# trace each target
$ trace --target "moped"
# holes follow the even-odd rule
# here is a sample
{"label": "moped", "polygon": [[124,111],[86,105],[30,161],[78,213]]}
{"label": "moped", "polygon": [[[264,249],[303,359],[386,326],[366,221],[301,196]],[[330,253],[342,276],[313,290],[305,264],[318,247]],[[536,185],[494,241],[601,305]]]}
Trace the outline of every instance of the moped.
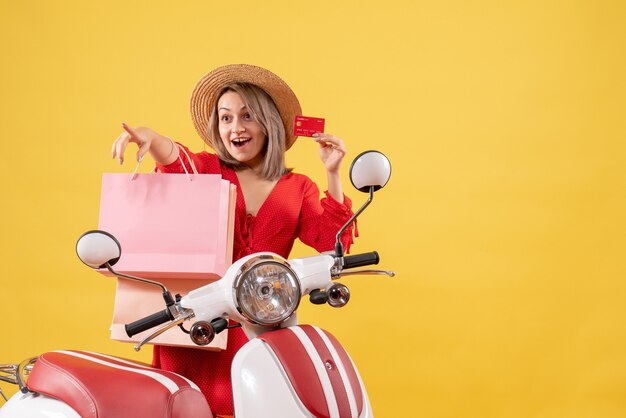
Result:
{"label": "moped", "polygon": [[[136,350],[171,328],[179,327],[197,346],[206,346],[220,333],[235,323],[242,328],[249,340],[236,354],[232,364],[231,374],[235,416],[239,418],[259,417],[286,418],[309,417],[364,418],[373,416],[365,387],[355,365],[346,351],[332,334],[313,325],[299,325],[296,313],[302,298],[308,295],[311,303],[344,307],[351,297],[348,287],[334,280],[353,275],[395,275],[391,271],[357,268],[378,264],[379,256],[376,251],[354,255],[345,255],[339,236],[372,201],[374,192],[388,183],[391,172],[389,160],[379,151],[367,151],[356,157],[350,169],[350,178],[355,188],[369,194],[367,201],[337,233],[335,251],[309,257],[286,260],[276,254],[265,252],[252,254],[234,262],[221,279],[193,290],[184,296],[171,294],[161,283],[117,272],[113,267],[122,255],[121,245],[111,234],[100,230],[86,232],[77,240],[76,251],[82,262],[94,269],[106,269],[115,276],[161,287],[165,309],[124,326],[129,337],[153,330],[135,345]],[[195,384],[182,376],[135,362],[102,354],[75,350],[60,350],[45,353],[17,364],[0,364],[0,380],[18,385],[19,391],[0,408],[0,418],[72,418],[213,417],[207,401]]]}

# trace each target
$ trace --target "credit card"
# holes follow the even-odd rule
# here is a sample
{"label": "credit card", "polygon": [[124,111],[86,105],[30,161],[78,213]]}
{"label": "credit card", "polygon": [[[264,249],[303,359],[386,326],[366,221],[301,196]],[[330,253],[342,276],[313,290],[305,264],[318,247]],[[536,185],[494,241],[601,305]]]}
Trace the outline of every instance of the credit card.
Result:
{"label": "credit card", "polygon": [[311,117],[299,115],[295,117],[294,130],[294,136],[305,136],[310,137],[316,133],[323,133],[324,129],[325,119],[321,118]]}

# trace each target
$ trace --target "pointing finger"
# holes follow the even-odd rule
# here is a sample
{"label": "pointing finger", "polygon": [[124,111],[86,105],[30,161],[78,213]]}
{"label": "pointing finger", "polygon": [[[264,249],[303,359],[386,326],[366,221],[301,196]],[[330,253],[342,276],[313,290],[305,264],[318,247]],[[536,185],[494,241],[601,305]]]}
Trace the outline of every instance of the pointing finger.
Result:
{"label": "pointing finger", "polygon": [[125,123],[121,123],[123,128],[131,137],[133,139],[136,141],[141,142],[141,137],[137,131],[129,126]]}

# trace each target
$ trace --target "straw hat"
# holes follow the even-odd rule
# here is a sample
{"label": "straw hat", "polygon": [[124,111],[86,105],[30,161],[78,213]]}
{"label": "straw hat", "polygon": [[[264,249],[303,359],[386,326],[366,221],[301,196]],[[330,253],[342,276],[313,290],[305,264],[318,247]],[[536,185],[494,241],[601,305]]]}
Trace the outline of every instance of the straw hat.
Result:
{"label": "straw hat", "polygon": [[286,149],[290,148],[297,138],[293,133],[295,116],[301,115],[301,107],[297,98],[289,86],[280,78],[268,70],[255,66],[243,64],[234,64],[216,68],[204,76],[197,84],[192,94],[191,101],[191,115],[195,128],[204,141],[210,145],[208,123],[211,113],[216,106],[217,96],[224,86],[236,82],[253,84],[263,89],[273,100],[279,112],[284,125],[286,137]]}

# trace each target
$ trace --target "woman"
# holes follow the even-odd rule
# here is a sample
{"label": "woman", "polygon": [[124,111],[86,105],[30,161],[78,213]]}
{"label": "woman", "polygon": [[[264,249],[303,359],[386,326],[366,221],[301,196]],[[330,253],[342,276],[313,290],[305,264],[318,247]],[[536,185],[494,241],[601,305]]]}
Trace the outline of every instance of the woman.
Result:
{"label": "woman", "polygon": [[[346,151],[343,141],[329,134],[315,134],[314,139],[319,145],[319,154],[326,168],[328,184],[326,195],[320,202],[319,189],[309,178],[286,169],[284,154],[296,139],[293,133],[294,118],[302,112],[297,97],[285,82],[268,70],[248,65],[230,65],[215,69],[200,80],[193,92],[191,102],[192,119],[199,134],[216,153],[193,153],[187,148],[148,128],[134,128],[124,125],[124,131],[113,144],[112,155],[122,163],[125,149],[130,141],[138,145],[137,159],[141,160],[148,151],[156,163],[159,170],[166,173],[179,173],[196,169],[201,173],[218,174],[237,186],[233,251],[234,260],[255,252],[270,251],[287,258],[296,238],[320,252],[333,250],[336,233],[352,215],[351,202],[343,193],[339,170]],[[233,414],[230,367],[234,354],[248,340],[240,329],[229,330],[227,349],[218,353],[187,348],[155,346],[153,364],[157,367],[177,372],[191,379],[201,388],[215,414]],[[348,228],[341,237],[347,250],[352,242],[352,228]]]}

